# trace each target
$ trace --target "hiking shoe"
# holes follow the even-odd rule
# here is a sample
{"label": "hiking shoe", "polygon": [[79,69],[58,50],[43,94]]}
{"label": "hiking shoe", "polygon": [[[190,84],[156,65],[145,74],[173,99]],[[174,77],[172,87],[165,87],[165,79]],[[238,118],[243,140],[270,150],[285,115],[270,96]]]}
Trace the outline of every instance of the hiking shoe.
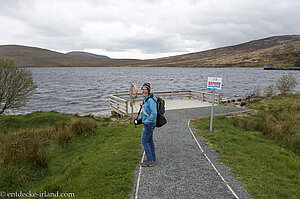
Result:
{"label": "hiking shoe", "polygon": [[155,165],[155,163],[153,162],[146,161],[142,163],[141,166],[144,167],[154,167]]}

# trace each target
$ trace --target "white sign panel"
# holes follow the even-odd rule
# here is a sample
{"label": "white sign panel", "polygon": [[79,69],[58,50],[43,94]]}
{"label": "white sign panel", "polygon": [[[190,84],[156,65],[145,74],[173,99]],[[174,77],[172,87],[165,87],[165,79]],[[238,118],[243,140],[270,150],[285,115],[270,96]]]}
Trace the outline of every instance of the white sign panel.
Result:
{"label": "white sign panel", "polygon": [[214,90],[221,90],[222,86],[222,78],[214,77],[208,77],[207,85],[207,89]]}

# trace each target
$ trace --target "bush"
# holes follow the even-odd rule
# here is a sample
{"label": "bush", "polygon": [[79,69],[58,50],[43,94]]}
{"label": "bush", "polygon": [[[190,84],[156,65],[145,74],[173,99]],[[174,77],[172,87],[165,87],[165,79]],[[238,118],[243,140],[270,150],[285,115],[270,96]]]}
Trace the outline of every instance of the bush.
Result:
{"label": "bush", "polygon": [[264,96],[266,97],[270,97],[275,95],[276,93],[276,86],[272,85],[270,85],[264,88]]}
{"label": "bush", "polygon": [[261,88],[258,84],[257,86],[255,86],[253,91],[252,92],[253,97],[261,97]]}
{"label": "bush", "polygon": [[22,69],[17,67],[12,60],[6,60],[0,58],[0,114],[2,114],[5,110],[13,108],[19,108],[27,103],[28,97],[32,95],[37,87],[34,83],[32,79],[32,73],[26,69]]}
{"label": "bush", "polygon": [[286,93],[290,92],[294,90],[298,84],[297,80],[296,79],[292,74],[287,74],[289,75],[283,75],[278,81],[276,85],[278,89],[281,93]]}

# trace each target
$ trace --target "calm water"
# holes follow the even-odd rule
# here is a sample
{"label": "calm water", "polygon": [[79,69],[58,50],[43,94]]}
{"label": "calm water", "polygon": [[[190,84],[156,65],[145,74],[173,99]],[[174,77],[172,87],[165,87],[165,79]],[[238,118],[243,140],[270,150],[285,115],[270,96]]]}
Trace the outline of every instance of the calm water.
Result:
{"label": "calm water", "polygon": [[[224,97],[231,97],[237,95],[243,97],[252,92],[255,86],[260,85],[262,88],[272,84],[276,84],[278,78],[285,74],[292,73],[300,83],[300,71],[266,71],[261,68],[164,68],[119,68],[115,67],[95,68],[31,68],[34,80],[38,86],[36,92],[31,98],[26,106],[18,110],[9,110],[7,114],[23,114],[38,111],[55,111],[67,113],[90,114],[98,115],[109,111],[109,95],[112,94],[129,92],[130,81],[135,83],[139,89],[144,82],[151,82],[152,91],[184,90],[182,89],[205,91],[208,77],[223,77],[223,86],[222,90],[218,92]],[[300,85],[295,89],[300,92]]]}

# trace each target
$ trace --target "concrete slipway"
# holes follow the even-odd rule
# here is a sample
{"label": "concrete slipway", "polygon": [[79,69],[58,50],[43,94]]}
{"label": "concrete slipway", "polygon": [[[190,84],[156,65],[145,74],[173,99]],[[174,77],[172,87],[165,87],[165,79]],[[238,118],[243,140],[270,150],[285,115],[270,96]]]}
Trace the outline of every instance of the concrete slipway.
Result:
{"label": "concrete slipway", "polygon": [[[172,110],[181,109],[192,108],[207,107],[211,106],[211,103],[207,102],[203,102],[199,100],[187,99],[178,99],[174,100],[165,100],[165,106],[166,110]],[[140,102],[138,102],[134,104],[133,108],[133,112],[136,113],[139,111],[140,106]],[[129,107],[128,110],[129,113],[131,113],[131,107]]]}

